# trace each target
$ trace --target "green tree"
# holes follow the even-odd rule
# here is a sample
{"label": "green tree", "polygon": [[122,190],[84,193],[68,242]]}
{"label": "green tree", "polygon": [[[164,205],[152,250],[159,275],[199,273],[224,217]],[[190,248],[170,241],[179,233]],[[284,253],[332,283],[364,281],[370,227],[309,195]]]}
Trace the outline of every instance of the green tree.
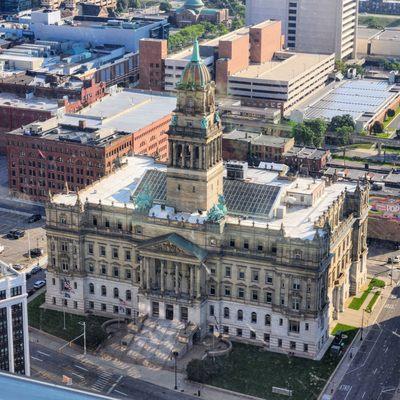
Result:
{"label": "green tree", "polygon": [[304,145],[308,146],[313,144],[314,133],[311,128],[304,123],[300,123],[295,126],[293,130],[293,136],[297,144]]}
{"label": "green tree", "polygon": [[124,12],[128,10],[129,5],[129,1],[127,0],[117,0],[117,11],[120,12]]}
{"label": "green tree", "polygon": [[395,110],[391,109],[388,109],[387,111],[387,115],[390,119],[391,118],[395,116]]}
{"label": "green tree", "polygon": [[347,145],[350,143],[351,139],[351,135],[353,132],[353,128],[349,126],[341,126],[343,127],[339,127],[336,131],[337,136],[337,140],[343,145]]}
{"label": "green tree", "polygon": [[355,123],[353,119],[349,114],[344,114],[346,115],[339,115],[332,118],[330,123],[329,126],[329,131],[331,132],[335,132],[340,128],[345,126],[347,127],[351,127],[354,131],[355,127]]}
{"label": "green tree", "polygon": [[313,132],[312,144],[316,147],[321,147],[323,143],[324,139],[327,129],[327,124],[323,119],[317,118],[319,119],[314,119],[305,121],[305,125],[310,128]]}
{"label": "green tree", "polygon": [[171,11],[172,7],[170,3],[168,1],[165,1],[161,2],[159,7],[160,11],[163,11],[167,13]]}
{"label": "green tree", "polygon": [[383,123],[379,121],[375,121],[372,127],[372,131],[376,134],[383,133],[384,131],[384,127]]}

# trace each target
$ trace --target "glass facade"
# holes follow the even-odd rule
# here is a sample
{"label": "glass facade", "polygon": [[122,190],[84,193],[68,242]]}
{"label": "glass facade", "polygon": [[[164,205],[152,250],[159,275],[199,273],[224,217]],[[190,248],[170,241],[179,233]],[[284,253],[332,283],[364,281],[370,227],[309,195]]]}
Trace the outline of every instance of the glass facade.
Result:
{"label": "glass facade", "polygon": [[30,0],[1,0],[0,3],[0,11],[10,13],[15,13],[29,9],[32,7],[32,1]]}
{"label": "glass facade", "polygon": [[14,364],[14,373],[25,374],[24,361],[24,342],[23,319],[23,308],[22,303],[20,303],[12,306],[12,324],[13,330]]}

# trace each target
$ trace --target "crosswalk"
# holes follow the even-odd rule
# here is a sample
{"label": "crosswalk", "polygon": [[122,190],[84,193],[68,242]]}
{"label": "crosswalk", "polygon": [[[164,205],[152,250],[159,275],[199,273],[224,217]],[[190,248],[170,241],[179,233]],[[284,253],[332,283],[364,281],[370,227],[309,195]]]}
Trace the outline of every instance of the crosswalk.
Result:
{"label": "crosswalk", "polygon": [[387,303],[385,306],[385,310],[386,309],[394,310],[395,308],[395,304],[393,303],[389,304],[391,303]]}
{"label": "crosswalk", "polygon": [[92,384],[91,388],[96,391],[101,392],[105,391],[105,389],[113,383],[114,379],[113,374],[110,372],[104,371],[99,374],[99,375],[97,379],[93,385]]}

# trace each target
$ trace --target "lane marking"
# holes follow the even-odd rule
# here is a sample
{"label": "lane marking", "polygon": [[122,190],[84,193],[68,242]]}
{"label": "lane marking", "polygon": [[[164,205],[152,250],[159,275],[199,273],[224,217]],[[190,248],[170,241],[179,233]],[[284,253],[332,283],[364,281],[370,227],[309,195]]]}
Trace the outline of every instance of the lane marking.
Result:
{"label": "lane marking", "polygon": [[31,358],[38,361],[43,362],[43,360],[39,358],[32,356],[31,357]]}
{"label": "lane marking", "polygon": [[120,375],[116,382],[115,382],[107,392],[107,394],[110,394],[120,382],[122,380],[123,376],[124,375]]}
{"label": "lane marking", "polygon": [[352,389],[352,386],[350,386],[350,388],[345,397],[344,400],[346,400]]}
{"label": "lane marking", "polygon": [[374,376],[377,372],[377,368],[375,368],[373,372],[373,374]]}
{"label": "lane marking", "polygon": [[36,352],[44,356],[49,357],[50,357],[50,354],[43,352],[39,350]]}
{"label": "lane marking", "polygon": [[386,353],[388,351],[389,347],[390,346],[386,347],[385,351],[383,352]]}
{"label": "lane marking", "polygon": [[76,376],[81,379],[84,380],[85,378],[81,375],[77,374],[73,372],[70,373],[75,376]]}
{"label": "lane marking", "polygon": [[363,399],[366,393],[365,391],[362,396]]}
{"label": "lane marking", "polygon": [[81,370],[88,372],[88,369],[85,368],[81,366],[74,364],[75,367]]}
{"label": "lane marking", "polygon": [[114,392],[124,396],[128,396],[128,395],[120,391],[115,389]]}

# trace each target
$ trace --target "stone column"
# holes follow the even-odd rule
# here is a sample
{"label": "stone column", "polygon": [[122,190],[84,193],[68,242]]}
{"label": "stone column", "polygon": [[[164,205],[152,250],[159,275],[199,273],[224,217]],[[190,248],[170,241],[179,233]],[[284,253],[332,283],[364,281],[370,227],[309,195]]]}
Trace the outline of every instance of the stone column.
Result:
{"label": "stone column", "polygon": [[179,272],[180,268],[179,267],[179,263],[175,263],[175,293],[178,297],[179,293]]}
{"label": "stone column", "polygon": [[190,168],[193,169],[194,165],[194,148],[193,144],[191,144],[189,145],[190,155]]}
{"label": "stone column", "polygon": [[25,374],[30,377],[30,355],[28,327],[28,320],[27,303],[23,300],[22,305],[23,324],[24,336],[24,354],[25,370]]}
{"label": "stone column", "polygon": [[199,147],[199,169],[203,169],[203,147],[201,144]]}
{"label": "stone column", "polygon": [[184,144],[183,143],[181,149],[182,147],[181,160],[181,167],[184,168],[185,168],[185,155],[186,145]]}
{"label": "stone column", "polygon": [[142,256],[140,259],[139,265],[140,281],[140,285],[143,289],[145,288],[144,275],[144,259]]}
{"label": "stone column", "polygon": [[199,298],[201,297],[201,267],[198,267],[196,270],[196,297]]}
{"label": "stone column", "polygon": [[189,266],[190,270],[190,298],[193,298],[194,296],[194,271],[195,265],[191,265]]}
{"label": "stone column", "polygon": [[146,284],[147,290],[149,290],[151,289],[150,284],[150,259],[146,258],[145,260],[146,278]]}
{"label": "stone column", "polygon": [[161,293],[164,293],[164,273],[165,265],[166,261],[165,260],[161,260],[161,272],[160,270],[161,276]]}

